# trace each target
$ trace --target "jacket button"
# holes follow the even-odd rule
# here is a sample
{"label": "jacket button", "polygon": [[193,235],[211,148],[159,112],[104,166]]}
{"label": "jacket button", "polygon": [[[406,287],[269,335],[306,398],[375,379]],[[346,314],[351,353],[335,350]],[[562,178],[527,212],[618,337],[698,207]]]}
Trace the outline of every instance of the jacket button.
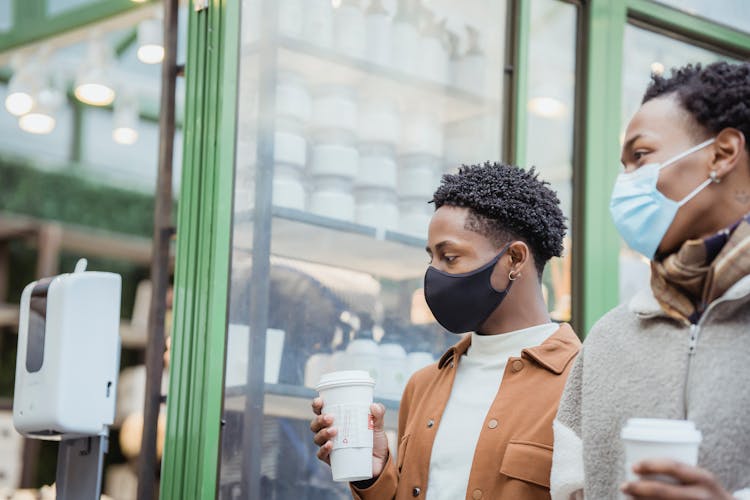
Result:
{"label": "jacket button", "polygon": [[498,421],[495,419],[491,419],[488,423],[488,427],[491,429],[493,429],[497,428],[498,424]]}
{"label": "jacket button", "polygon": [[434,425],[434,421],[433,419],[429,419],[427,423],[427,427],[430,428],[432,428]]}
{"label": "jacket button", "polygon": [[520,360],[514,360],[511,366],[512,371],[514,372],[518,372],[522,370],[524,366],[523,362]]}
{"label": "jacket button", "polygon": [[472,494],[473,499],[477,500],[481,499],[483,494],[481,490],[479,489],[475,489]]}
{"label": "jacket button", "polygon": [[412,496],[414,497],[418,497],[421,493],[421,489],[418,487],[414,487],[412,491]]}

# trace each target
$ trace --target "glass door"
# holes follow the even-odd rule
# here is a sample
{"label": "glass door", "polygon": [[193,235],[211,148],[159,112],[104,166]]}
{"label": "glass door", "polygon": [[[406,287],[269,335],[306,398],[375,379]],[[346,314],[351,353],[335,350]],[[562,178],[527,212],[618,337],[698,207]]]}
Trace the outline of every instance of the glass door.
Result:
{"label": "glass door", "polygon": [[219,489],[219,498],[349,498],[348,486],[332,482],[329,468],[318,461],[309,428],[314,387],[323,372],[336,369],[365,368],[377,379],[376,398],[388,407],[388,426],[394,439],[400,394],[411,373],[432,361],[457,339],[441,330],[427,309],[420,286],[428,260],[424,249],[427,227],[433,208],[429,203],[442,175],[463,164],[501,159],[505,1],[319,0],[282,0],[275,2],[247,0],[243,3],[230,295]]}

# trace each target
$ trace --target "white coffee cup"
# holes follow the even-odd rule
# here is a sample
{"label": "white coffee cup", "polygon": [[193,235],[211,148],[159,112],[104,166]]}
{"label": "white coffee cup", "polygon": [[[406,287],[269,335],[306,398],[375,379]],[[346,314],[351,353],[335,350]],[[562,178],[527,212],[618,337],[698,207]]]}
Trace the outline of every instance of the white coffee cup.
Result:
{"label": "white coffee cup", "polygon": [[372,478],[372,460],[373,432],[372,417],[369,409],[373,399],[373,390],[375,383],[366,370],[347,370],[324,374],[316,388],[323,401],[323,414],[331,414],[334,419],[333,425],[338,432],[333,439],[333,448],[330,458],[333,480],[339,482],[350,482]]}
{"label": "white coffee cup", "polygon": [[[691,421],[647,418],[630,418],[622,429],[621,434],[625,451],[625,462],[627,481],[633,481],[639,479],[631,468],[638,462],[649,459],[670,459],[693,466],[697,465],[699,447],[702,440],[702,434]],[[670,481],[669,477],[652,476],[651,479]]]}

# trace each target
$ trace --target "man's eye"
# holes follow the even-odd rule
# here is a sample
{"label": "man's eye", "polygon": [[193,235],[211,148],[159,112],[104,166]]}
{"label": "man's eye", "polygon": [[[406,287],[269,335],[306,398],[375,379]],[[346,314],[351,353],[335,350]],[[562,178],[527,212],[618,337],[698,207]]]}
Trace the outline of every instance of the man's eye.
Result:
{"label": "man's eye", "polygon": [[637,161],[639,161],[649,153],[646,151],[638,150],[640,151],[635,151],[633,154],[634,159]]}
{"label": "man's eye", "polygon": [[444,256],[444,260],[449,263],[450,263],[454,262],[457,257],[458,256]]}

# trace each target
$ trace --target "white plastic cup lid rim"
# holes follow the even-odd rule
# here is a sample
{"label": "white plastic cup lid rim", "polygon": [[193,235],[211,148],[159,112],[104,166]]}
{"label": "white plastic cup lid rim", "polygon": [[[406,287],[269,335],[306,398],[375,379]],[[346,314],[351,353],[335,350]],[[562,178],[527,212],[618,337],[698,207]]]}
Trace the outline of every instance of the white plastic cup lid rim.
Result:
{"label": "white plastic cup lid rim", "polygon": [[649,418],[632,418],[627,421],[621,432],[621,439],[630,441],[649,442],[699,444],[702,440],[702,433],[695,428],[695,424],[692,421]]}
{"label": "white plastic cup lid rim", "polygon": [[316,388],[318,392],[328,389],[345,386],[367,386],[374,387],[375,381],[366,370],[344,370],[328,373],[322,376]]}

